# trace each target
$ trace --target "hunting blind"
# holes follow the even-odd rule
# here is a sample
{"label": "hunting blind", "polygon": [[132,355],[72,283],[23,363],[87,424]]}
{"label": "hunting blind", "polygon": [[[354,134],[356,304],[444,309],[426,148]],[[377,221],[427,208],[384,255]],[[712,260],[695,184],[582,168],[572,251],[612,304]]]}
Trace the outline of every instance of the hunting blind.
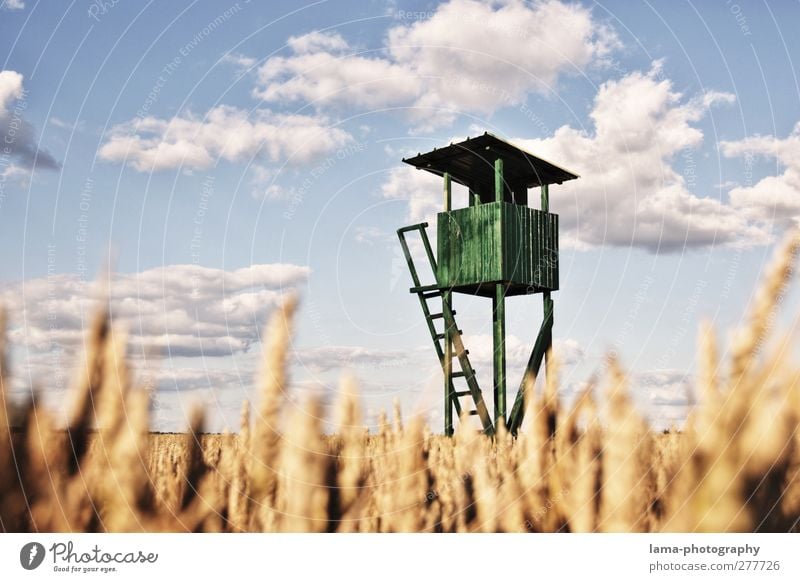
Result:
{"label": "hunting blind", "polygon": [[[523,388],[528,377],[536,377],[552,341],[553,307],[551,292],[558,290],[558,216],[549,212],[549,185],[575,179],[577,175],[533,155],[488,133],[403,160],[414,167],[443,177],[443,211],[437,214],[437,252],[435,256],[427,233],[427,222],[399,228],[398,234],[414,285],[409,291],[417,295],[444,374],[444,429],[446,435],[453,435],[453,413],[460,418],[463,409],[478,417],[485,433],[493,434],[498,423],[503,422],[515,434],[521,425],[525,409]],[[493,379],[494,415],[490,416],[456,323],[452,302],[453,292],[493,298]],[[543,296],[543,320],[510,414],[506,414],[505,297],[538,293]],[[406,237],[418,232],[435,278],[434,284],[422,285]],[[455,182],[468,188],[469,207],[452,209],[451,185]],[[540,187],[540,210],[528,207],[529,189]],[[430,305],[431,300],[441,302],[440,312]],[[472,402],[466,410],[462,398]]]}

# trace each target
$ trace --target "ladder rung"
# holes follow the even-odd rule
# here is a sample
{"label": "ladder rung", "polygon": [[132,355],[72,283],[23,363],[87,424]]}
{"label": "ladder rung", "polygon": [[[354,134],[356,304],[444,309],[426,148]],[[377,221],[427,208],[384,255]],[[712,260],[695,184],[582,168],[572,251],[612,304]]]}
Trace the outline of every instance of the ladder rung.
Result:
{"label": "ladder rung", "polygon": [[475,375],[475,370],[472,370],[472,374],[470,375],[463,371],[451,373],[451,377],[470,377],[471,375]]}
{"label": "ladder rung", "polygon": [[[445,339],[445,335],[444,333],[440,333],[435,336],[435,337],[437,340],[441,339]],[[462,330],[456,330],[456,333],[461,334],[463,333]]]}
{"label": "ladder rung", "polygon": [[[444,317],[444,314],[442,313],[434,313],[436,314],[432,314],[428,317],[431,319],[439,319]],[[456,311],[452,311],[452,315],[456,315]]]}
{"label": "ladder rung", "polygon": [[435,292],[427,292],[429,293],[422,292],[418,292],[422,298],[427,299],[441,297],[441,293],[437,291]]}
{"label": "ladder rung", "polygon": [[427,222],[423,222],[418,224],[406,226],[397,230],[398,234],[429,227]]}
{"label": "ladder rung", "polygon": [[437,295],[440,293],[438,285],[429,285],[417,286],[410,288],[410,293],[419,293],[433,291],[437,291]]}
{"label": "ladder rung", "polygon": [[467,391],[455,391],[454,394],[456,397],[460,397],[468,395],[472,394],[471,393],[468,389]]}

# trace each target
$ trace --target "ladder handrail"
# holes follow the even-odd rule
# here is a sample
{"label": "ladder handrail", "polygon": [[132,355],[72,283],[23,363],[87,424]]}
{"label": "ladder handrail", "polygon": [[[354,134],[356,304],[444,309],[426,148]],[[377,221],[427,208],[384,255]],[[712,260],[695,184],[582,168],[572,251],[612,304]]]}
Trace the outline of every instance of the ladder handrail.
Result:
{"label": "ladder handrail", "polygon": [[427,228],[428,224],[427,222],[423,222],[403,227],[397,230],[398,234],[420,229]]}

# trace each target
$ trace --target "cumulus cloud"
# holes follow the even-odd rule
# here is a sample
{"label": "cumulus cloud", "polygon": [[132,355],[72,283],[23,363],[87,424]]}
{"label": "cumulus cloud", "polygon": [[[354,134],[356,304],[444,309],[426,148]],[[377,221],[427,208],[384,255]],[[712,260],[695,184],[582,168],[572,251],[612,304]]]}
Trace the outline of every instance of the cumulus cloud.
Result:
{"label": "cumulus cloud", "polygon": [[163,366],[151,365],[141,371],[138,375],[140,381],[145,387],[149,387],[159,391],[176,391],[187,392],[197,390],[209,389],[221,392],[232,389],[249,389],[254,379],[253,369],[246,369],[226,367],[194,367],[174,365],[170,362]]}
{"label": "cumulus cloud", "polygon": [[612,245],[641,247],[650,250],[678,251],[685,248],[714,244],[762,244],[769,240],[762,226],[749,222],[737,206],[712,197],[697,195],[690,190],[695,180],[696,157],[704,135],[696,125],[714,104],[732,103],[733,95],[711,92],[688,99],[674,90],[672,82],[662,75],[660,64],[656,62],[648,73],[634,72],[617,80],[609,80],[599,88],[591,113],[593,132],[564,125],[549,138],[513,140],[529,151],[555,161],[580,174],[582,178],[552,189],[550,206],[558,213],[565,242],[580,246]]}
{"label": "cumulus cloud", "polygon": [[7,117],[10,113],[10,108],[14,101],[23,96],[23,76],[17,72],[8,70],[0,71],[0,117]]}
{"label": "cumulus cloud", "polygon": [[85,129],[85,120],[79,120],[74,123],[69,122],[61,119],[55,116],[51,116],[49,120],[49,124],[57,128],[71,132],[82,131]]}
{"label": "cumulus cloud", "polygon": [[779,163],[783,171],[764,178],[752,185],[736,185],[728,192],[731,204],[754,218],[781,222],[790,221],[796,223],[800,216],[800,121],[794,127],[790,135],[784,138],[757,135],[736,141],[724,141],[719,145],[723,155],[730,158],[743,157],[746,163],[752,165],[754,159],[760,157],[774,160]]}
{"label": "cumulus cloud", "polygon": [[436,213],[441,211],[441,178],[427,172],[417,170],[408,166],[401,166],[392,169],[381,187],[381,195],[387,199],[407,201],[407,219],[409,223],[417,223],[421,222],[435,220]]}
{"label": "cumulus cloud", "polygon": [[287,42],[288,46],[297,54],[302,54],[323,51],[340,51],[348,49],[348,44],[338,33],[323,33],[315,31],[313,32],[299,36],[291,36]]}
{"label": "cumulus cloud", "polygon": [[0,132],[3,147],[0,151],[0,176],[6,179],[29,174],[35,168],[54,170],[59,169],[60,165],[52,155],[45,150],[39,148],[35,130],[26,120],[24,114],[27,107],[26,95],[23,85],[23,74],[10,70],[2,70],[0,74]]}
{"label": "cumulus cloud", "polygon": [[[494,359],[494,351],[493,336],[489,334],[470,334],[464,336],[464,345],[469,349],[471,363],[492,366]],[[506,335],[506,358],[509,369],[520,371],[525,367],[530,357],[533,347],[534,338],[524,341],[514,335]],[[581,362],[585,356],[585,351],[576,340],[569,338],[555,339],[553,343],[553,351],[562,366],[571,367]]]}
{"label": "cumulus cloud", "polygon": [[[111,281],[110,312],[113,322],[127,329],[130,361],[137,384],[154,391],[153,427],[160,429],[180,430],[185,427],[179,410],[201,400],[210,408],[217,429],[222,419],[235,420],[241,401],[251,395],[258,356],[252,348],[258,343],[265,319],[286,291],[298,289],[310,275],[307,267],[289,264],[262,264],[229,271],[192,265],[172,265],[130,274],[114,274]],[[66,411],[68,389],[78,367],[89,322],[97,307],[101,289],[98,283],[84,283],[77,275],[53,274],[19,283],[0,283],[0,304],[6,308],[11,318],[9,332],[12,374],[11,397],[17,399],[29,396],[32,387],[40,388],[44,403],[58,412]]]}
{"label": "cumulus cloud", "polygon": [[12,10],[21,10],[25,8],[24,0],[4,0],[0,6],[2,9],[11,11]]}
{"label": "cumulus cloud", "polygon": [[330,125],[326,119],[318,116],[279,114],[266,110],[257,110],[251,113],[234,107],[222,105],[209,110],[202,119],[190,113],[170,119],[163,119],[150,116],[125,122],[112,128],[107,140],[98,152],[103,160],[129,163],[140,172],[157,171],[177,168],[198,169],[210,167],[220,159],[233,162],[256,158],[270,162],[305,163],[328,154],[351,142],[352,138],[346,131]]}
{"label": "cumulus cloud", "polygon": [[[390,350],[360,346],[320,346],[305,349],[297,353],[297,364],[313,372],[320,373],[332,370],[365,368],[371,371],[393,369],[408,369],[415,355],[419,355],[422,350]],[[426,354],[430,350],[424,350]]]}
{"label": "cumulus cloud", "polygon": [[296,52],[292,56],[270,58],[259,68],[258,75],[259,86],[254,92],[255,96],[273,102],[297,101],[310,102],[320,109],[327,105],[345,105],[366,108],[375,108],[397,106],[412,103],[419,94],[418,82],[413,72],[386,59],[322,52]]}
{"label": "cumulus cloud", "polygon": [[377,244],[390,244],[395,245],[397,241],[396,235],[374,226],[359,226],[355,228],[353,238],[358,243],[369,246],[374,246]]}
{"label": "cumulus cloud", "polygon": [[227,53],[222,57],[221,62],[223,63],[232,65],[240,71],[244,71],[249,69],[257,63],[257,59],[238,53]]}
{"label": "cumulus cloud", "polygon": [[[560,215],[562,246],[589,248],[601,245],[637,247],[653,251],[674,251],[706,245],[751,245],[769,243],[770,235],[763,221],[763,212],[752,212],[760,200],[765,207],[783,210],[800,209],[791,192],[793,181],[800,172],[792,172],[793,165],[779,178],[758,183],[758,192],[733,190],[729,201],[695,193],[703,133],[697,125],[713,106],[733,103],[733,95],[712,91],[688,98],[674,90],[672,82],[663,76],[660,63],[656,62],[648,72],[634,72],[600,86],[590,113],[591,129],[561,126],[550,137],[535,139],[519,136],[508,139],[521,147],[578,173],[582,177],[551,189],[551,209]],[[382,197],[407,201],[407,219],[410,223],[426,221],[432,224],[441,208],[440,193],[441,179],[429,173],[406,167],[392,169],[382,187]],[[793,148],[797,148],[798,135],[774,142],[766,138],[754,138],[746,142],[723,143],[723,150],[729,157],[745,151],[784,156],[787,165],[794,163]],[[762,192],[776,180],[781,183],[777,194]]]}
{"label": "cumulus cloud", "polygon": [[471,0],[451,0],[437,8],[430,18],[396,26],[389,29],[380,53],[360,51],[338,34],[315,32],[288,40],[291,55],[271,57],[259,69],[256,96],[269,101],[299,101],[313,104],[317,109],[356,107],[376,108],[393,107],[412,108],[412,117],[428,128],[451,122],[458,111],[487,114],[505,106],[521,103],[529,92],[548,92],[563,73],[577,73],[603,60],[619,43],[613,31],[596,20],[589,9],[576,4],[566,4],[555,0],[531,3],[514,0],[479,2]]}
{"label": "cumulus cloud", "polygon": [[[153,391],[152,427],[158,430],[183,430],[185,423],[184,414],[193,404],[202,403],[210,414],[211,429],[236,428],[242,400],[256,398],[261,333],[265,319],[287,290],[295,290],[307,280],[309,268],[288,264],[264,264],[228,271],[191,265],[173,265],[130,274],[117,273],[112,276],[110,310],[113,322],[127,328],[131,369],[137,384]],[[55,274],[18,283],[0,283],[0,302],[12,316],[9,334],[13,374],[9,394],[16,400],[30,395],[32,386],[38,388],[44,404],[62,414],[66,411],[68,389],[80,360],[86,329],[97,305],[98,283],[87,284],[74,275]],[[429,347],[407,350],[384,349],[368,346],[325,345],[293,348],[288,360],[295,377],[288,398],[300,401],[313,392],[328,401],[335,394],[336,372],[347,368],[375,379],[363,378],[362,393],[369,400],[396,394],[407,395],[421,389],[412,382],[385,379],[410,369],[439,369]]]}
{"label": "cumulus cloud", "polygon": [[694,377],[684,371],[668,369],[642,371],[632,375],[630,379],[632,394],[639,409],[645,414],[652,425],[658,429],[682,425],[694,401]]}
{"label": "cumulus cloud", "polygon": [[10,163],[0,170],[0,183],[5,182],[17,182],[23,185],[27,184],[31,174],[30,170],[14,164]]}
{"label": "cumulus cloud", "polygon": [[[288,264],[262,264],[231,271],[191,265],[173,265],[131,274],[116,274],[112,277],[110,311],[113,321],[127,325],[132,356],[165,357],[216,357],[245,352],[257,341],[264,318],[285,290],[295,288],[306,280],[310,270],[306,267]],[[55,274],[0,287],[0,301],[15,318],[9,335],[12,344],[36,353],[63,351],[72,353],[80,349],[90,317],[96,307],[97,284],[87,284],[74,274]]]}

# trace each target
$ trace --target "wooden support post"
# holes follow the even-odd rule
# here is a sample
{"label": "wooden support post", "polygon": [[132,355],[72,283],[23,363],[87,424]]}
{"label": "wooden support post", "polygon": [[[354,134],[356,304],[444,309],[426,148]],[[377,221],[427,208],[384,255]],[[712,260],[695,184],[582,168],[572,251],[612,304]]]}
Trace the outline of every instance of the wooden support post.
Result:
{"label": "wooden support post", "polygon": [[543,320],[545,321],[550,320],[550,324],[547,328],[546,334],[544,341],[545,382],[549,380],[551,372],[550,368],[551,364],[551,359],[549,353],[552,347],[552,335],[553,313],[553,302],[550,291],[545,291],[543,294]]}
{"label": "wooden support post", "polygon": [[444,189],[443,193],[444,197],[444,212],[450,212],[451,210],[452,199],[451,194],[451,177],[449,173],[444,173]]}
{"label": "wooden support post", "polygon": [[543,184],[541,187],[541,210],[544,212],[549,212],[549,188],[547,184]]}
{"label": "wooden support post", "polygon": [[[451,323],[448,317],[443,318],[444,326],[444,393],[445,397],[444,416],[444,431],[446,436],[451,436],[454,434],[453,421],[453,404],[454,395],[452,389],[452,365],[453,361],[452,344],[452,334]],[[451,295],[451,291],[444,291],[442,295],[443,306],[442,313],[448,313],[450,305]]]}
{"label": "wooden support post", "polygon": [[[506,394],[505,321],[505,286],[499,283],[495,285],[495,293],[493,299],[493,336],[494,358],[493,364],[494,382],[494,410],[495,426],[506,422]],[[495,175],[495,202],[504,201],[504,175],[503,160],[499,157],[494,163]]]}
{"label": "wooden support post", "polygon": [[495,201],[504,201],[503,191],[504,193],[504,183],[503,160],[499,157],[495,162],[494,166],[495,172]]}
{"label": "wooden support post", "polygon": [[493,364],[494,380],[494,409],[495,427],[499,426],[501,419],[504,425],[506,421],[506,357],[505,334],[505,285],[497,283],[495,287],[495,294],[493,298],[493,336],[494,358]]}

